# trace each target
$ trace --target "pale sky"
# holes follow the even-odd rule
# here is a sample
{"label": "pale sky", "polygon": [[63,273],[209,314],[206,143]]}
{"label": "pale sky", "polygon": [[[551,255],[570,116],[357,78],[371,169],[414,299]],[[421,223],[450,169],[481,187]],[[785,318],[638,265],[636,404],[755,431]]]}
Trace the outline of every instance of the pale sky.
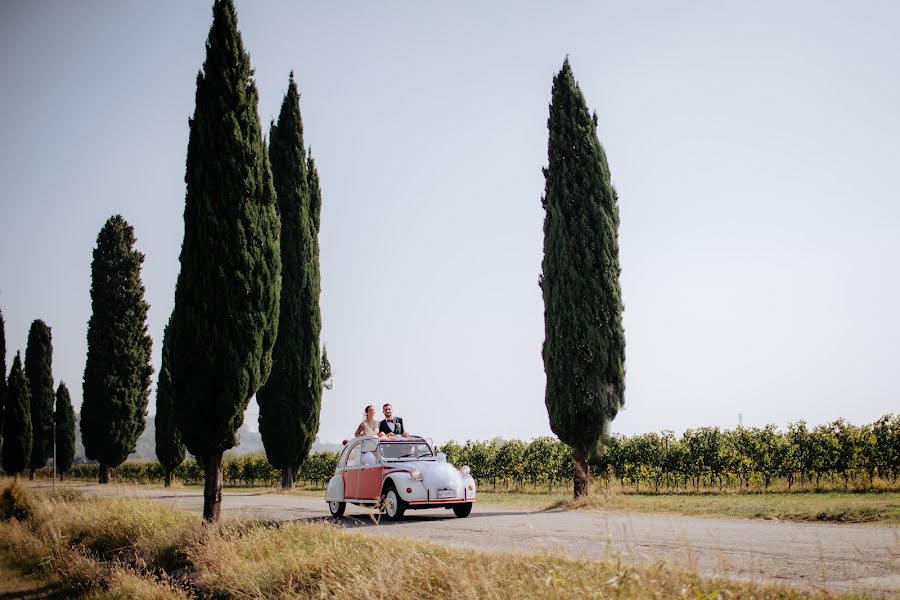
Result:
{"label": "pale sky", "polygon": [[[805,419],[812,425],[843,417],[859,425],[900,408],[894,382],[900,357],[900,76],[900,4],[893,2],[462,2],[238,2],[239,26],[255,69],[264,130],[277,115],[291,69],[301,90],[305,137],[318,163],[323,189],[321,244],[323,334],[335,372],[334,389],[324,394],[320,439],[335,442],[351,434],[367,405],[391,401],[412,432],[443,439],[529,438],[550,433],[543,397],[543,303],[537,283],[542,255],[543,179],[551,82],[567,54],[598,125],[620,200],[620,241],[627,375],[626,410],[612,423],[612,431],[627,434],[710,425],[760,425]],[[159,366],[163,327],[171,311],[183,229],[184,175],[189,119],[211,17],[211,2],[59,2],[0,3],[0,199],[0,306],[6,321],[7,366],[25,345],[31,320],[42,317],[53,329],[55,379],[66,381],[78,409],[85,360],[92,248],[106,218],[120,212],[134,227],[142,253],[155,367]]]}

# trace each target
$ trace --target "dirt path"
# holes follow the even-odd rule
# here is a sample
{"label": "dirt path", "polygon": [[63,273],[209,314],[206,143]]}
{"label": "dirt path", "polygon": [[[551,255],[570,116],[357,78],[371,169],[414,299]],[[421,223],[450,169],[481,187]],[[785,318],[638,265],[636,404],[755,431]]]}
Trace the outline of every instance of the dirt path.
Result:
{"label": "dirt path", "polygon": [[[451,511],[439,509],[408,512],[404,522],[375,521],[369,511],[349,506],[342,525],[363,535],[401,537],[430,541],[439,544],[493,551],[542,552],[594,559],[615,559],[644,563],[661,561],[708,576],[777,583],[832,592],[862,591],[875,596],[900,597],[900,526],[816,524],[596,512],[550,512],[477,505],[468,519],[456,519]],[[226,494],[223,503],[223,514],[275,520],[326,519],[328,514],[324,499],[272,494]],[[173,492],[117,486],[101,491],[95,486],[84,489],[91,492],[150,496],[167,505],[196,512],[202,511],[202,495],[196,492]]]}

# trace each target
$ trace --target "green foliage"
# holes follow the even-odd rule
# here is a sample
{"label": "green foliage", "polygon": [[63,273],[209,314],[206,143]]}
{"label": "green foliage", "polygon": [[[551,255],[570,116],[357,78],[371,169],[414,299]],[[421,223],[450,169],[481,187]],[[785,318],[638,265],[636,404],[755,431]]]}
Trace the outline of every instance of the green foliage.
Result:
{"label": "green foliage", "polygon": [[232,0],[215,0],[203,68],[197,75],[194,116],[191,120],[186,165],[185,227],[171,328],[172,385],[183,443],[194,456],[215,456],[234,446],[247,404],[267,378],[272,365],[271,352],[277,333],[281,271],[279,247],[279,222],[270,166],[258,116],[258,94],[252,75],[250,61],[237,28],[237,19]]}
{"label": "green foliage", "polygon": [[324,344],[323,347],[321,361],[321,380],[323,389],[330,390],[333,388],[333,374],[332,369],[327,352],[327,348]]}
{"label": "green foliage", "polygon": [[288,90],[284,98],[277,124],[271,124],[269,152],[281,223],[280,242],[282,273],[278,335],[273,351],[273,367],[268,379],[256,396],[260,406],[259,429],[269,462],[278,469],[296,471],[309,453],[318,431],[322,391],[322,363],[319,350],[319,339],[321,327],[318,228],[321,201],[315,165],[306,159],[297,86],[291,73]]}
{"label": "green foliage", "polygon": [[595,116],[591,116],[567,59],[553,81],[549,121],[548,166],[545,170],[545,192],[541,202],[545,210],[544,243],[541,283],[545,308],[545,336],[543,358],[547,379],[545,399],[553,432],[583,454],[593,450],[610,422],[624,403],[624,380],[625,344],[621,314],[623,310],[619,280],[620,272],[617,237],[619,221],[616,191],[612,185],[605,153],[597,137]]}
{"label": "green foliage", "polygon": [[30,387],[22,367],[20,356],[17,352],[12,365],[7,384],[6,412],[3,424],[2,447],[0,451],[0,463],[7,474],[16,475],[25,469],[28,465],[31,457],[33,438],[30,407]]}
{"label": "green foliage", "polygon": [[155,449],[156,455],[164,469],[171,473],[184,461],[186,452],[178,426],[171,380],[171,365],[172,361],[170,339],[171,318],[164,331],[161,365],[157,386],[155,425]]}
{"label": "green foliage", "polygon": [[32,322],[29,332],[24,364],[25,376],[29,383],[31,424],[33,436],[32,449],[28,467],[32,469],[37,469],[45,466],[52,451],[52,437],[48,429],[53,423],[54,401],[52,365],[52,342],[51,329],[40,319]]}
{"label": "green foliage", "polygon": [[60,475],[65,475],[73,464],[75,453],[75,416],[69,392],[65,383],[60,382],[56,394],[55,420],[56,428],[56,468]]}
{"label": "green foliage", "polygon": [[112,467],[122,463],[135,448],[139,436],[143,432],[153,369],[150,363],[152,341],[147,331],[148,304],[144,300],[144,287],[141,280],[141,266],[145,256],[134,248],[136,241],[133,229],[120,214],[108,219],[99,233],[91,267],[92,281],[91,289],[92,313],[88,325],[87,343],[88,347],[84,378],[80,425],[86,456]]}
{"label": "green foliage", "polygon": [[[281,472],[270,464],[263,454],[253,454],[236,456],[229,453],[225,457],[223,468],[225,484],[231,486],[274,486],[281,484]],[[316,452],[307,457],[297,475],[297,479],[320,487],[325,485],[334,473],[339,456],[338,452]],[[165,467],[157,462],[126,462],[111,470],[111,479],[120,482],[137,484],[162,482],[165,477]],[[187,460],[174,469],[174,476],[188,484],[196,484],[204,480],[204,472],[195,460]],[[79,464],[72,467],[69,472],[69,478],[88,480],[96,480],[99,473],[97,464]]]}

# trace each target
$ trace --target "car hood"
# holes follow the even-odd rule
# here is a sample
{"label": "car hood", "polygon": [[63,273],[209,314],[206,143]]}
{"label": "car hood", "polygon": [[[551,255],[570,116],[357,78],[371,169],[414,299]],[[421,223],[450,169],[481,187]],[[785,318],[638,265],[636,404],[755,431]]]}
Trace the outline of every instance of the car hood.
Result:
{"label": "car hood", "polygon": [[411,470],[415,469],[421,471],[424,482],[427,487],[439,487],[450,486],[454,487],[460,484],[462,480],[462,475],[457,469],[447,462],[429,461],[404,461],[400,462],[394,462],[384,465],[389,469]]}

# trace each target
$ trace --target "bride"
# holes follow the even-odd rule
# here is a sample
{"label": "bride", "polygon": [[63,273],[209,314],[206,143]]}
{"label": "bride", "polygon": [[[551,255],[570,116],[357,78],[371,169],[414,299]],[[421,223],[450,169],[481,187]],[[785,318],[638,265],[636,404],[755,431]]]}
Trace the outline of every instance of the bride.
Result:
{"label": "bride", "polygon": [[365,408],[365,419],[360,423],[355,432],[354,436],[369,435],[379,435],[378,429],[379,429],[378,423],[375,419],[375,406],[370,405]]}

